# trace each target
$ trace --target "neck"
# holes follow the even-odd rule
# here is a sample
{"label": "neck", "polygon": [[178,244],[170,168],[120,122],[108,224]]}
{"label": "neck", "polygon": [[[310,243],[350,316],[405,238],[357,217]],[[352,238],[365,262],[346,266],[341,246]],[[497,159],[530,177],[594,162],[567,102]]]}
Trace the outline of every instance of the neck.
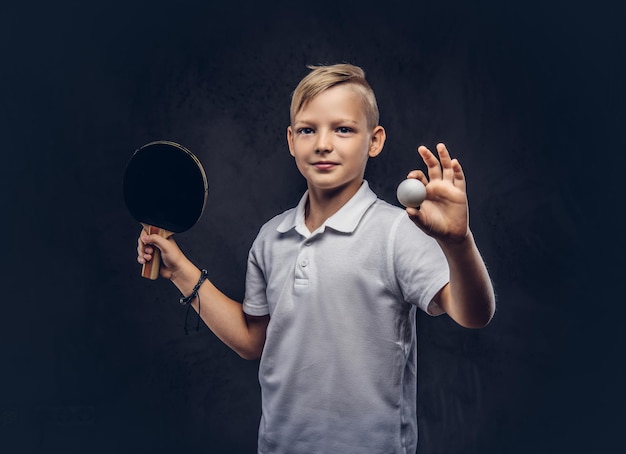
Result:
{"label": "neck", "polygon": [[312,232],[318,228],[330,217],[342,208],[352,197],[357,192],[361,185],[353,187],[336,188],[332,190],[321,190],[309,187],[308,198],[305,210],[305,223],[308,229]]}

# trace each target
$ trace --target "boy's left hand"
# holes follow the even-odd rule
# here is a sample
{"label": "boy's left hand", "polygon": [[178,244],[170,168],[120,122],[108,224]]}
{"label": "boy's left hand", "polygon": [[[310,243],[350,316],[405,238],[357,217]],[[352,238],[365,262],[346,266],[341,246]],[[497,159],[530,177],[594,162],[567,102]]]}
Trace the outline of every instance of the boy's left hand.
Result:
{"label": "boy's left hand", "polygon": [[426,187],[426,198],[419,208],[405,208],[412,221],[426,233],[439,241],[450,243],[462,242],[469,235],[469,218],[465,178],[460,164],[457,159],[451,159],[447,149],[443,143],[439,143],[436,147],[439,159],[425,146],[419,146],[418,151],[428,169],[428,179],[422,170],[412,170],[406,178],[415,178],[421,181]]}

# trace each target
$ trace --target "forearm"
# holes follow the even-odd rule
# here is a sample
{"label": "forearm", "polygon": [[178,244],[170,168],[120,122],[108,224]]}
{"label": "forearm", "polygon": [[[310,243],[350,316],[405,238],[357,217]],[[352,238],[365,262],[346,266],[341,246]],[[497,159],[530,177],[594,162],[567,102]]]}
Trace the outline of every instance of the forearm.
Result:
{"label": "forearm", "polygon": [[444,290],[449,293],[442,296],[441,300],[448,315],[461,325],[470,328],[479,328],[487,325],[495,313],[495,297],[493,287],[487,269],[475,243],[473,236],[470,231],[463,241],[456,243],[439,243],[447,259],[450,271],[450,285]]}
{"label": "forearm", "polygon": [[[246,359],[254,359],[259,357],[263,347],[265,336],[264,329],[260,330],[258,326],[250,326],[248,319],[242,309],[242,304],[233,300],[220,291],[211,281],[206,279],[198,290],[198,298],[194,298],[191,304],[212,332],[222,341],[242,357]],[[183,295],[187,296],[191,294],[201,275],[201,271],[189,261],[185,261],[172,276],[171,280]]]}

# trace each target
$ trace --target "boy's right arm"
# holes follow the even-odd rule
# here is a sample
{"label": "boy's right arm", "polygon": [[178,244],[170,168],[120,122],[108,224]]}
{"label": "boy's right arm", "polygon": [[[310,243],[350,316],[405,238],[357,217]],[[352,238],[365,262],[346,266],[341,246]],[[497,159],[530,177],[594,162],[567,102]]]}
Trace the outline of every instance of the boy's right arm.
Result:
{"label": "boy's right arm", "polygon": [[[199,289],[198,295],[202,302],[200,316],[216,336],[243,358],[248,359],[255,359],[260,357],[264,345],[267,326],[269,322],[269,316],[256,317],[245,314],[240,303],[231,299],[214,286],[207,278]],[[152,259],[153,248],[158,247],[161,251],[161,276],[173,282],[182,294],[186,296],[190,294],[201,276],[201,271],[185,256],[172,238],[166,239],[156,235],[148,235],[143,229],[138,240],[138,262],[142,264]],[[193,308],[198,312],[198,297],[191,302]]]}

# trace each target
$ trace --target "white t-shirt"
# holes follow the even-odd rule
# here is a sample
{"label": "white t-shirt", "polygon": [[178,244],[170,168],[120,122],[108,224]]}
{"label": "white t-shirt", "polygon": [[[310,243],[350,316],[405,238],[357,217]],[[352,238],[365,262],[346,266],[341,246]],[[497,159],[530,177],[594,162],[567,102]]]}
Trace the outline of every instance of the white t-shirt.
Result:
{"label": "white t-shirt", "polygon": [[304,225],[304,209],[308,194],[304,194],[298,206],[275,217],[262,227],[249,253],[244,311],[253,316],[271,315],[258,375],[262,393],[262,416],[259,432],[259,453],[347,454],[352,453],[415,453],[417,442],[416,389],[417,383],[415,311],[417,307],[432,315],[442,314],[442,310],[431,299],[450,280],[447,262],[437,243],[413,224],[403,209],[379,200],[365,181],[353,198],[312,234]]}

